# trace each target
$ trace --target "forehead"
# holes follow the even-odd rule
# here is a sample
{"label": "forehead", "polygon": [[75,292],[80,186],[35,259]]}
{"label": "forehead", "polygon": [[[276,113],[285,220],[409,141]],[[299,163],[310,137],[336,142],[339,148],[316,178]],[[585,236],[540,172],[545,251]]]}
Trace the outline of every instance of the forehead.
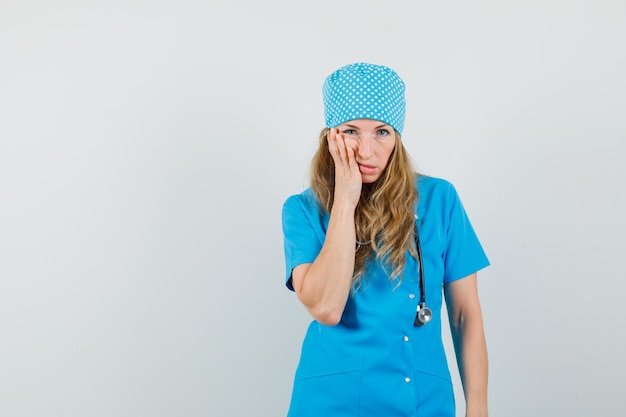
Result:
{"label": "forehead", "polygon": [[342,127],[352,127],[362,129],[368,129],[387,128],[392,129],[391,126],[379,120],[367,119],[357,119],[348,121],[340,125]]}

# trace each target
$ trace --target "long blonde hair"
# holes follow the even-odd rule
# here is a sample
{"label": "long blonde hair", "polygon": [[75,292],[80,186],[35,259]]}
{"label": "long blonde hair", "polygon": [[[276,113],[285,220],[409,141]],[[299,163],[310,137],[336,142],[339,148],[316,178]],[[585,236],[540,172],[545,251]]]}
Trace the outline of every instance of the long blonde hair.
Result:
{"label": "long blonde hair", "polygon": [[[416,186],[416,173],[413,169],[407,152],[403,145],[399,134],[395,131],[395,145],[386,168],[378,180],[370,184],[363,183],[360,199],[355,211],[355,222],[357,245],[355,257],[355,268],[353,276],[353,288],[358,289],[361,285],[365,270],[369,263],[375,260],[387,268],[391,268],[390,281],[400,278],[406,262],[406,250],[416,259],[417,255],[414,244],[415,208],[418,198]],[[335,171],[334,162],[330,153],[327,140],[329,129],[325,128],[321,132],[319,138],[319,147],[313,158],[311,166],[311,187],[322,209],[330,213],[333,204]]]}

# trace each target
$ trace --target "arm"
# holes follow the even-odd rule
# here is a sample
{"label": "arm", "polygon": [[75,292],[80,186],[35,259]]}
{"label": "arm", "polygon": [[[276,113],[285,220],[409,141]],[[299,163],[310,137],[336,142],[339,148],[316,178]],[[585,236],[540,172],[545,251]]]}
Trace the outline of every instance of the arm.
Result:
{"label": "arm", "polygon": [[313,263],[300,265],[292,270],[292,285],[299,299],[317,321],[326,325],[336,325],[341,319],[351,288],[354,269],[356,240],[354,214],[360,195],[362,184],[362,177],[355,159],[354,149],[346,145],[342,137],[337,134],[337,129],[330,129],[328,136],[329,149],[335,163],[335,187],[334,200],[325,241],[319,254]]}
{"label": "arm", "polygon": [[481,309],[478,296],[477,283],[477,275],[474,273],[466,277],[452,282],[445,286],[446,302],[455,351],[466,402],[466,417],[488,417],[487,393],[488,373],[488,358]]}

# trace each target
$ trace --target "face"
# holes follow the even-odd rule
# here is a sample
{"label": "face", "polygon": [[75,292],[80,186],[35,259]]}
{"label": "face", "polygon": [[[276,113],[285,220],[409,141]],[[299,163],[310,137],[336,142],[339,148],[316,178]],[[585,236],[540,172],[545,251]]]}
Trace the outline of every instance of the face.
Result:
{"label": "face", "polygon": [[356,119],[337,126],[338,131],[345,139],[346,145],[352,147],[354,150],[361,174],[363,183],[372,183],[379,179],[387,165],[391,154],[395,147],[395,131],[391,126],[380,121],[368,119]]}

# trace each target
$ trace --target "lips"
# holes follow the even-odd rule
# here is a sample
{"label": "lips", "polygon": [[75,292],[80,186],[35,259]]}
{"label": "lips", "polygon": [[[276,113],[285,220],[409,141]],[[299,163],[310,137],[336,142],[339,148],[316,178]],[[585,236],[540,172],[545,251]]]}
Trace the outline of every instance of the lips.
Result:
{"label": "lips", "polygon": [[358,163],[360,171],[363,174],[370,175],[375,174],[377,169],[376,166],[365,164]]}

